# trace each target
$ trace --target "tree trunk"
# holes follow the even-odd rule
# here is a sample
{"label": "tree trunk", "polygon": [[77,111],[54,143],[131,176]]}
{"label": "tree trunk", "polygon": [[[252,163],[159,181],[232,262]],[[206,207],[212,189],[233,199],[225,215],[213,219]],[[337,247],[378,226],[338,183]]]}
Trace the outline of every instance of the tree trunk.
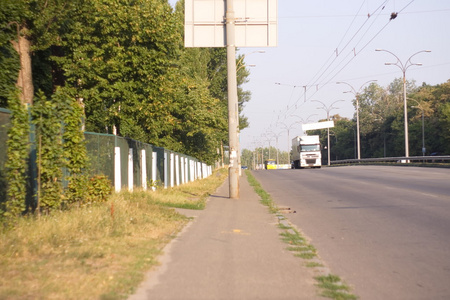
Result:
{"label": "tree trunk", "polygon": [[12,41],[13,46],[15,50],[19,53],[20,61],[20,69],[18,77],[17,84],[21,91],[21,103],[25,105],[26,103],[31,105],[33,101],[34,89],[32,77],[31,51],[31,43],[26,36],[18,35],[18,41]]}

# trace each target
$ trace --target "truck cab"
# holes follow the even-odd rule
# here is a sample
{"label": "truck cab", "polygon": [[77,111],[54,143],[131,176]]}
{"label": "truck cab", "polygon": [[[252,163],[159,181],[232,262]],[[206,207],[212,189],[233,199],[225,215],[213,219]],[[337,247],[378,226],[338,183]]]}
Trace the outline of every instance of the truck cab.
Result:
{"label": "truck cab", "polygon": [[318,134],[311,136],[299,136],[295,137],[292,141],[293,164],[293,168],[297,169],[304,168],[320,168],[322,159],[321,154],[321,147]]}

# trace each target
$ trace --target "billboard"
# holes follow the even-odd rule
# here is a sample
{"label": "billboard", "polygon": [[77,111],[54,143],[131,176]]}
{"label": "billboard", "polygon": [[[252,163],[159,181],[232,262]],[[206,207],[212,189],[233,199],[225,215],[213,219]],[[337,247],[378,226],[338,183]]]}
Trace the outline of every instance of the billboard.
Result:
{"label": "billboard", "polygon": [[[235,25],[235,39],[236,47],[273,47],[277,46],[277,19],[278,11],[277,0],[233,0],[234,11],[236,20]],[[185,0],[185,47],[226,47],[226,30],[225,26],[226,6],[226,0]]]}
{"label": "billboard", "polygon": [[334,121],[323,121],[325,122],[312,123],[306,124],[302,124],[302,129],[303,131],[312,130],[322,129],[329,128],[333,128],[334,126]]}

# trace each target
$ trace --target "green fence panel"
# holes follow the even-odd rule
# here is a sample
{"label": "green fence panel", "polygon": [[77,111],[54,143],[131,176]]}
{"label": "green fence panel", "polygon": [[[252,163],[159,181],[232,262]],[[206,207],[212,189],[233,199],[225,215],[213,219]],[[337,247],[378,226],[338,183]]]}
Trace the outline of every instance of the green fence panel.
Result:
{"label": "green fence panel", "polygon": [[0,166],[0,201],[4,201],[1,199],[6,199],[7,189],[7,185],[6,174],[4,166],[7,159],[7,149],[6,145],[7,139],[8,127],[10,123],[10,119],[11,111],[4,109],[0,109]]}
{"label": "green fence panel", "polygon": [[115,136],[110,134],[101,134],[89,132],[85,132],[84,134],[86,142],[87,153],[89,161],[89,166],[88,170],[90,175],[104,175],[108,177],[114,183],[114,156]]}

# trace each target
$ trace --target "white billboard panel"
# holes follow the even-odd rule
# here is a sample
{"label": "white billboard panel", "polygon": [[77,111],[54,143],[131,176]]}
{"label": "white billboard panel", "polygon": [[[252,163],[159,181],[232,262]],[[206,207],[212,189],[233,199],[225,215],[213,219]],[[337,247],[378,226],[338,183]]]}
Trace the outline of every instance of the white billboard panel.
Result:
{"label": "white billboard panel", "polygon": [[334,126],[334,121],[323,121],[325,122],[312,123],[306,124],[302,124],[302,129],[303,131],[312,130],[322,129],[329,128],[333,128]]}
{"label": "white billboard panel", "polygon": [[[237,47],[273,47],[277,45],[277,15],[278,13],[277,0],[234,0],[234,8],[236,21],[235,30],[235,41]],[[226,47],[226,30],[225,26],[226,4],[226,0],[185,0],[185,47]]]}

